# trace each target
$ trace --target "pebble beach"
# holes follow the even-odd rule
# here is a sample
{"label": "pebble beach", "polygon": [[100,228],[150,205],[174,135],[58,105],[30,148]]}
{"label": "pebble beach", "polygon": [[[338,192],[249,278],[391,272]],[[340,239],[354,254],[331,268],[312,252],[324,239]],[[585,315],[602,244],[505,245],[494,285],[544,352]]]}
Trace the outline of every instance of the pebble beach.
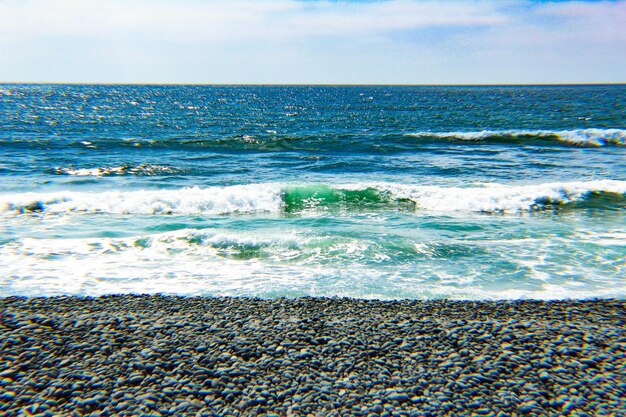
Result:
{"label": "pebble beach", "polygon": [[157,295],[112,295],[95,298],[64,296],[44,298],[7,297],[0,300],[0,414],[7,416],[110,416],[438,416],[443,415],[512,416],[626,416],[626,339],[625,300],[551,301],[382,301],[342,298],[280,298],[276,299],[185,297]]}

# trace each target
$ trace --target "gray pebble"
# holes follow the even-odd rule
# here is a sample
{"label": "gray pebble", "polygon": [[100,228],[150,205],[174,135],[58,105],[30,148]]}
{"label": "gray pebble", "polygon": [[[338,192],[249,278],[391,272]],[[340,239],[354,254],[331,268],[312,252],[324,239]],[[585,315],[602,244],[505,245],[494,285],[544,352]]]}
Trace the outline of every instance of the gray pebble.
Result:
{"label": "gray pebble", "polygon": [[467,412],[483,416],[580,414],[601,415],[626,408],[623,359],[626,355],[622,317],[626,302],[617,300],[543,302],[377,301],[313,298],[272,300],[128,295],[96,298],[58,297],[28,299],[16,297],[0,298],[0,361],[10,365],[0,371],[0,415],[14,415],[23,409],[34,415],[67,415],[76,409],[83,415],[152,415],[193,416],[214,415],[368,415],[411,416],[462,415]]}

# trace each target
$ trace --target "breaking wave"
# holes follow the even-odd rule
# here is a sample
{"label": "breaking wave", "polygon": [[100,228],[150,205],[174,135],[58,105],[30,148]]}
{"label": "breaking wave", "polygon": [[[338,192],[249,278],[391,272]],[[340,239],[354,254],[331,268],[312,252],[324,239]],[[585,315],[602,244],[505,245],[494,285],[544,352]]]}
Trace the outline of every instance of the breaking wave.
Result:
{"label": "breaking wave", "polygon": [[454,141],[467,141],[504,143],[508,142],[521,143],[536,143],[540,142],[557,143],[575,146],[590,147],[617,146],[626,146],[626,129],[605,129],[591,128],[589,129],[561,130],[488,130],[468,132],[419,132],[407,134],[408,136],[427,139],[442,139]]}
{"label": "breaking wave", "polygon": [[140,164],[138,165],[126,165],[107,167],[86,168],[66,167],[58,167],[54,168],[53,172],[58,175],[68,175],[81,177],[86,176],[100,177],[107,176],[122,176],[126,175],[141,176],[157,176],[162,175],[177,174],[183,171],[173,166],[146,164]]}
{"label": "breaking wave", "polygon": [[[522,129],[467,131],[448,131],[388,132],[375,135],[361,132],[331,133],[309,133],[285,134],[267,133],[203,137],[133,138],[92,138],[88,141],[75,139],[13,138],[7,140],[0,137],[0,147],[65,148],[97,149],[138,147],[143,148],[194,149],[228,151],[278,152],[285,151],[323,151],[344,150],[348,145],[352,150],[372,152],[385,152],[418,148],[425,143],[438,143],[442,142],[527,145],[544,146],[601,147],[619,147],[626,146],[626,129],[608,128],[590,128],[566,130],[526,130]],[[117,170],[124,167],[100,168],[101,169]],[[134,167],[125,167],[132,171]]]}
{"label": "breaking wave", "polygon": [[599,180],[583,182],[564,182],[524,185],[485,184],[462,188],[458,187],[423,186],[389,183],[374,183],[339,185],[315,184],[255,184],[220,187],[128,191],[29,193],[0,195],[0,211],[12,213],[66,213],[70,212],[87,213],[201,215],[219,215],[257,213],[284,213],[397,210],[404,211],[501,213],[517,213],[552,210],[584,209],[619,210],[626,208],[626,181]]}

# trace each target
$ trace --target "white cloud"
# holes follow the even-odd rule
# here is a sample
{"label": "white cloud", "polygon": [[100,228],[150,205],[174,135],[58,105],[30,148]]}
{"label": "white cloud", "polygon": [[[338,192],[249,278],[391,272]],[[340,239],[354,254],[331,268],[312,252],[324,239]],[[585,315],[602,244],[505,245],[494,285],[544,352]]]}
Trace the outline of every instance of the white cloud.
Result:
{"label": "white cloud", "polygon": [[238,0],[221,0],[206,2],[190,0],[175,2],[140,0],[11,0],[0,3],[0,30],[4,35],[41,36],[77,35],[94,37],[105,36],[121,37],[146,35],[183,41],[196,40],[248,40],[289,37],[330,36],[409,29],[437,25],[485,25],[499,23],[504,20],[492,2],[465,3],[446,1],[441,2],[400,0],[379,2],[321,2]]}
{"label": "white cloud", "polygon": [[617,2],[565,2],[536,4],[522,12],[512,13],[508,24],[490,28],[480,33],[472,33],[452,40],[457,46],[459,53],[457,63],[461,62],[474,75],[476,82],[485,83],[498,78],[506,82],[571,83],[580,82],[626,82],[626,30],[626,2]]}
{"label": "white cloud", "polygon": [[198,0],[0,0],[0,55],[8,59],[0,68],[0,80],[14,81],[187,82],[306,82],[452,83],[485,82],[624,81],[626,64],[623,51],[626,46],[626,1],[534,3],[529,0],[430,1],[414,0],[366,1],[229,0],[202,1]]}

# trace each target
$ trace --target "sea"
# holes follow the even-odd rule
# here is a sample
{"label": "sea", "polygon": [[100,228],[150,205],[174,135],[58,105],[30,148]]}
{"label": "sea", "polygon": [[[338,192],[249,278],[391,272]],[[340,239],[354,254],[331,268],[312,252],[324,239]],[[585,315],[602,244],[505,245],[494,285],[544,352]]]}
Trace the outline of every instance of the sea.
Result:
{"label": "sea", "polygon": [[626,297],[626,85],[496,86],[260,86],[238,85],[0,85],[0,296],[98,295],[124,293],[259,297],[264,298],[314,296],[377,299],[566,299]]}

